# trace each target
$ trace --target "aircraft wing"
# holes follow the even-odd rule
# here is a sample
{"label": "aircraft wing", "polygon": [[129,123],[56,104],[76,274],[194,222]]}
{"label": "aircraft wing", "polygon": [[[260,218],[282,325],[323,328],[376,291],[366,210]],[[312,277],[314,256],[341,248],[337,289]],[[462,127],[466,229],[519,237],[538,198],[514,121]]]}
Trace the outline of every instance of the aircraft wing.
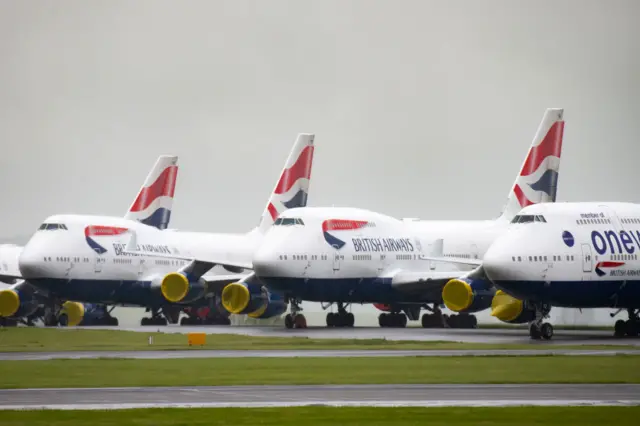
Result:
{"label": "aircraft wing", "polygon": [[19,257],[24,247],[10,244],[0,245],[0,281],[9,284],[13,284],[18,280],[22,279],[18,263]]}
{"label": "aircraft wing", "polygon": [[[189,261],[189,263],[179,270],[194,279],[198,279],[205,276],[210,269],[217,265],[252,270],[254,265],[250,262],[236,261],[226,259],[198,258],[191,256],[175,254],[160,253],[142,250],[138,246],[135,232],[131,232],[132,236],[125,248],[124,252],[135,255],[139,255]],[[211,274],[205,279],[213,284],[227,280],[232,280],[230,282],[234,282],[246,276],[247,274],[242,275],[238,274],[232,275],[215,275]]]}
{"label": "aircraft wing", "polygon": [[426,295],[437,295],[439,298],[443,288],[449,280],[462,277],[480,277],[484,275],[483,268],[480,266],[471,271],[452,270],[438,271],[431,270],[419,271],[399,271],[392,275],[391,280],[391,285],[399,291],[407,293]]}

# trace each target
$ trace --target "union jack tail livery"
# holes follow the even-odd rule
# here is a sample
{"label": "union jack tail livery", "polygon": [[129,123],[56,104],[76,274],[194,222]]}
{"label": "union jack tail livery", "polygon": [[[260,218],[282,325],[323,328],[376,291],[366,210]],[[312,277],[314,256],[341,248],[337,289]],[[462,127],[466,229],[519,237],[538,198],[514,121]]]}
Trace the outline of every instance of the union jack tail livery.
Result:
{"label": "union jack tail livery", "polygon": [[287,159],[283,170],[262,215],[259,227],[260,232],[265,233],[274,222],[278,215],[290,208],[305,207],[307,203],[314,151],[314,134],[299,134]]}
{"label": "union jack tail livery", "polygon": [[173,202],[178,170],[177,161],[179,157],[164,155],[159,157],[145,181],[136,198],[126,214],[124,219],[135,220],[162,230],[167,228],[169,224]]}
{"label": "union jack tail livery", "polygon": [[533,204],[555,202],[556,198],[562,147],[564,126],[563,115],[564,110],[560,108],[552,108],[546,110],[535,136],[526,158],[510,192],[506,206],[500,218],[510,221],[523,208]]}

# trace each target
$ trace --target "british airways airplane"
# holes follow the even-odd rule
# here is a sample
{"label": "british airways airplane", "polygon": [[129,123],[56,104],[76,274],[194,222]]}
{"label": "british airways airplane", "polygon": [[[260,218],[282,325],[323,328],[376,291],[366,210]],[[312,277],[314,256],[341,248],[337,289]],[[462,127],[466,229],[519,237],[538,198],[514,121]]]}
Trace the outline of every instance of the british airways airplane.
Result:
{"label": "british airways airplane", "polygon": [[[165,230],[171,210],[166,203],[173,197],[175,174],[165,170],[140,193],[126,218],[100,216],[58,215],[47,218],[21,252],[19,259],[20,278],[31,286],[47,293],[58,323],[73,325],[79,324],[85,314],[84,303],[151,307],[152,317],[142,319],[142,325],[177,323],[183,308],[209,304],[216,308],[219,304],[219,292],[224,285],[240,280],[246,275],[242,268],[225,265],[205,264],[176,259],[161,258],[160,255],[219,258],[236,263],[250,259],[266,232],[279,214],[289,208],[306,206],[314,151],[314,134],[299,134],[257,227],[244,234],[207,233]],[[33,299],[25,286],[17,284],[0,292],[0,315],[7,317],[23,314]],[[275,309],[281,313],[287,308],[280,299]],[[188,292],[182,293],[182,280],[187,280],[190,286]],[[136,238],[141,242],[132,247],[127,245]]]}
{"label": "british airways airplane", "polygon": [[[15,245],[6,244],[0,246],[0,281],[15,285],[9,288],[0,288],[0,321],[5,325],[15,325],[17,321],[32,325],[35,318],[42,318],[45,325],[55,325],[56,317],[46,305],[50,304],[46,292],[38,289],[23,281],[19,268],[19,259],[24,247]],[[160,229],[165,229],[169,223],[178,169],[176,156],[170,156],[162,155],[157,159],[132,204],[124,217],[131,220],[137,220]],[[107,306],[100,304],[84,304],[83,325],[118,325],[117,318],[112,318]],[[11,295],[18,290],[28,302],[14,313],[11,305]],[[167,193],[160,198],[152,199],[154,190]],[[41,225],[40,230],[54,230],[58,228],[50,228],[46,225]],[[73,305],[60,302],[60,308]]]}
{"label": "british airways airplane", "polygon": [[[275,293],[291,303],[291,313],[285,316],[286,328],[304,328],[307,324],[300,305],[303,300],[337,305],[337,313],[329,313],[326,318],[327,326],[354,326],[354,314],[347,312],[348,305],[354,303],[379,303],[391,312],[379,316],[380,326],[406,326],[407,318],[417,320],[422,307],[430,307],[434,314],[422,316],[423,326],[443,326],[443,318],[439,308],[443,301],[465,315],[449,319],[449,326],[476,327],[475,317],[467,314],[486,309],[490,306],[495,290],[488,282],[484,288],[472,288],[468,296],[467,272],[472,270],[467,265],[453,267],[447,263],[445,271],[434,261],[450,256],[479,259],[495,238],[507,230],[509,224],[518,211],[527,204],[555,201],[564,125],[562,109],[549,109],[545,113],[523,165],[511,190],[506,208],[498,219],[490,221],[405,221],[375,212],[355,208],[311,207],[291,209],[281,214],[270,229],[250,262],[229,265],[254,270],[245,279],[225,286],[221,294],[223,307],[234,314],[258,315],[271,309],[271,298]],[[188,260],[226,264],[224,259],[201,258]],[[185,279],[182,293],[188,294],[190,288]]]}
{"label": "british airways airplane", "polygon": [[543,322],[548,317],[552,306],[572,308],[609,308],[617,310],[612,317],[625,310],[628,314],[628,321],[618,320],[615,324],[615,336],[637,336],[640,332],[640,320],[638,316],[640,307],[640,205],[630,203],[595,202],[529,206],[520,212],[510,230],[496,240],[486,254],[482,266],[488,278],[501,290],[492,304],[492,315],[507,323],[529,323],[530,336],[534,339],[552,339],[553,325]]}

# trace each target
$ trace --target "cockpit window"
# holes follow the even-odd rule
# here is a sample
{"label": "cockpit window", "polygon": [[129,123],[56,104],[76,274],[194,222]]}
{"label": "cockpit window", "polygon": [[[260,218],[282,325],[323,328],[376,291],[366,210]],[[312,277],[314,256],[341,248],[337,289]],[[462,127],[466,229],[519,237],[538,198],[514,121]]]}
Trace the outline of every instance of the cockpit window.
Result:
{"label": "cockpit window", "polygon": [[284,226],[299,225],[303,225],[304,227],[304,223],[302,219],[298,218],[277,218],[275,222],[274,223],[275,226]]}
{"label": "cockpit window", "polygon": [[51,223],[43,223],[39,228],[39,230],[68,230],[68,229],[65,224]]}
{"label": "cockpit window", "polygon": [[516,215],[512,221],[511,223],[526,223],[539,222],[546,223],[546,219],[541,215]]}

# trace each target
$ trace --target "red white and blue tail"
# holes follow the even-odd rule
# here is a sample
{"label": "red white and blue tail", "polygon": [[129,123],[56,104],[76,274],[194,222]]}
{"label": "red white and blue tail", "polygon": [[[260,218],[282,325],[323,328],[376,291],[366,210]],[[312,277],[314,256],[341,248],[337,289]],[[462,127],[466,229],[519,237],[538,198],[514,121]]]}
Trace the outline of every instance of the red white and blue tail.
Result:
{"label": "red white and blue tail", "polygon": [[564,110],[560,108],[552,108],[546,110],[524,162],[510,192],[506,206],[500,218],[510,221],[522,208],[534,204],[556,201],[556,197],[562,148],[564,127],[563,114]]}
{"label": "red white and blue tail", "polygon": [[283,170],[269,199],[266,207],[262,215],[259,227],[260,232],[265,232],[274,222],[278,215],[290,208],[305,207],[307,203],[314,151],[314,134],[299,134],[288,157]]}
{"label": "red white and blue tail", "polygon": [[169,224],[173,202],[178,170],[177,161],[179,157],[163,155],[159,157],[145,181],[136,198],[126,214],[125,218],[131,220],[135,220],[162,230],[167,228]]}

